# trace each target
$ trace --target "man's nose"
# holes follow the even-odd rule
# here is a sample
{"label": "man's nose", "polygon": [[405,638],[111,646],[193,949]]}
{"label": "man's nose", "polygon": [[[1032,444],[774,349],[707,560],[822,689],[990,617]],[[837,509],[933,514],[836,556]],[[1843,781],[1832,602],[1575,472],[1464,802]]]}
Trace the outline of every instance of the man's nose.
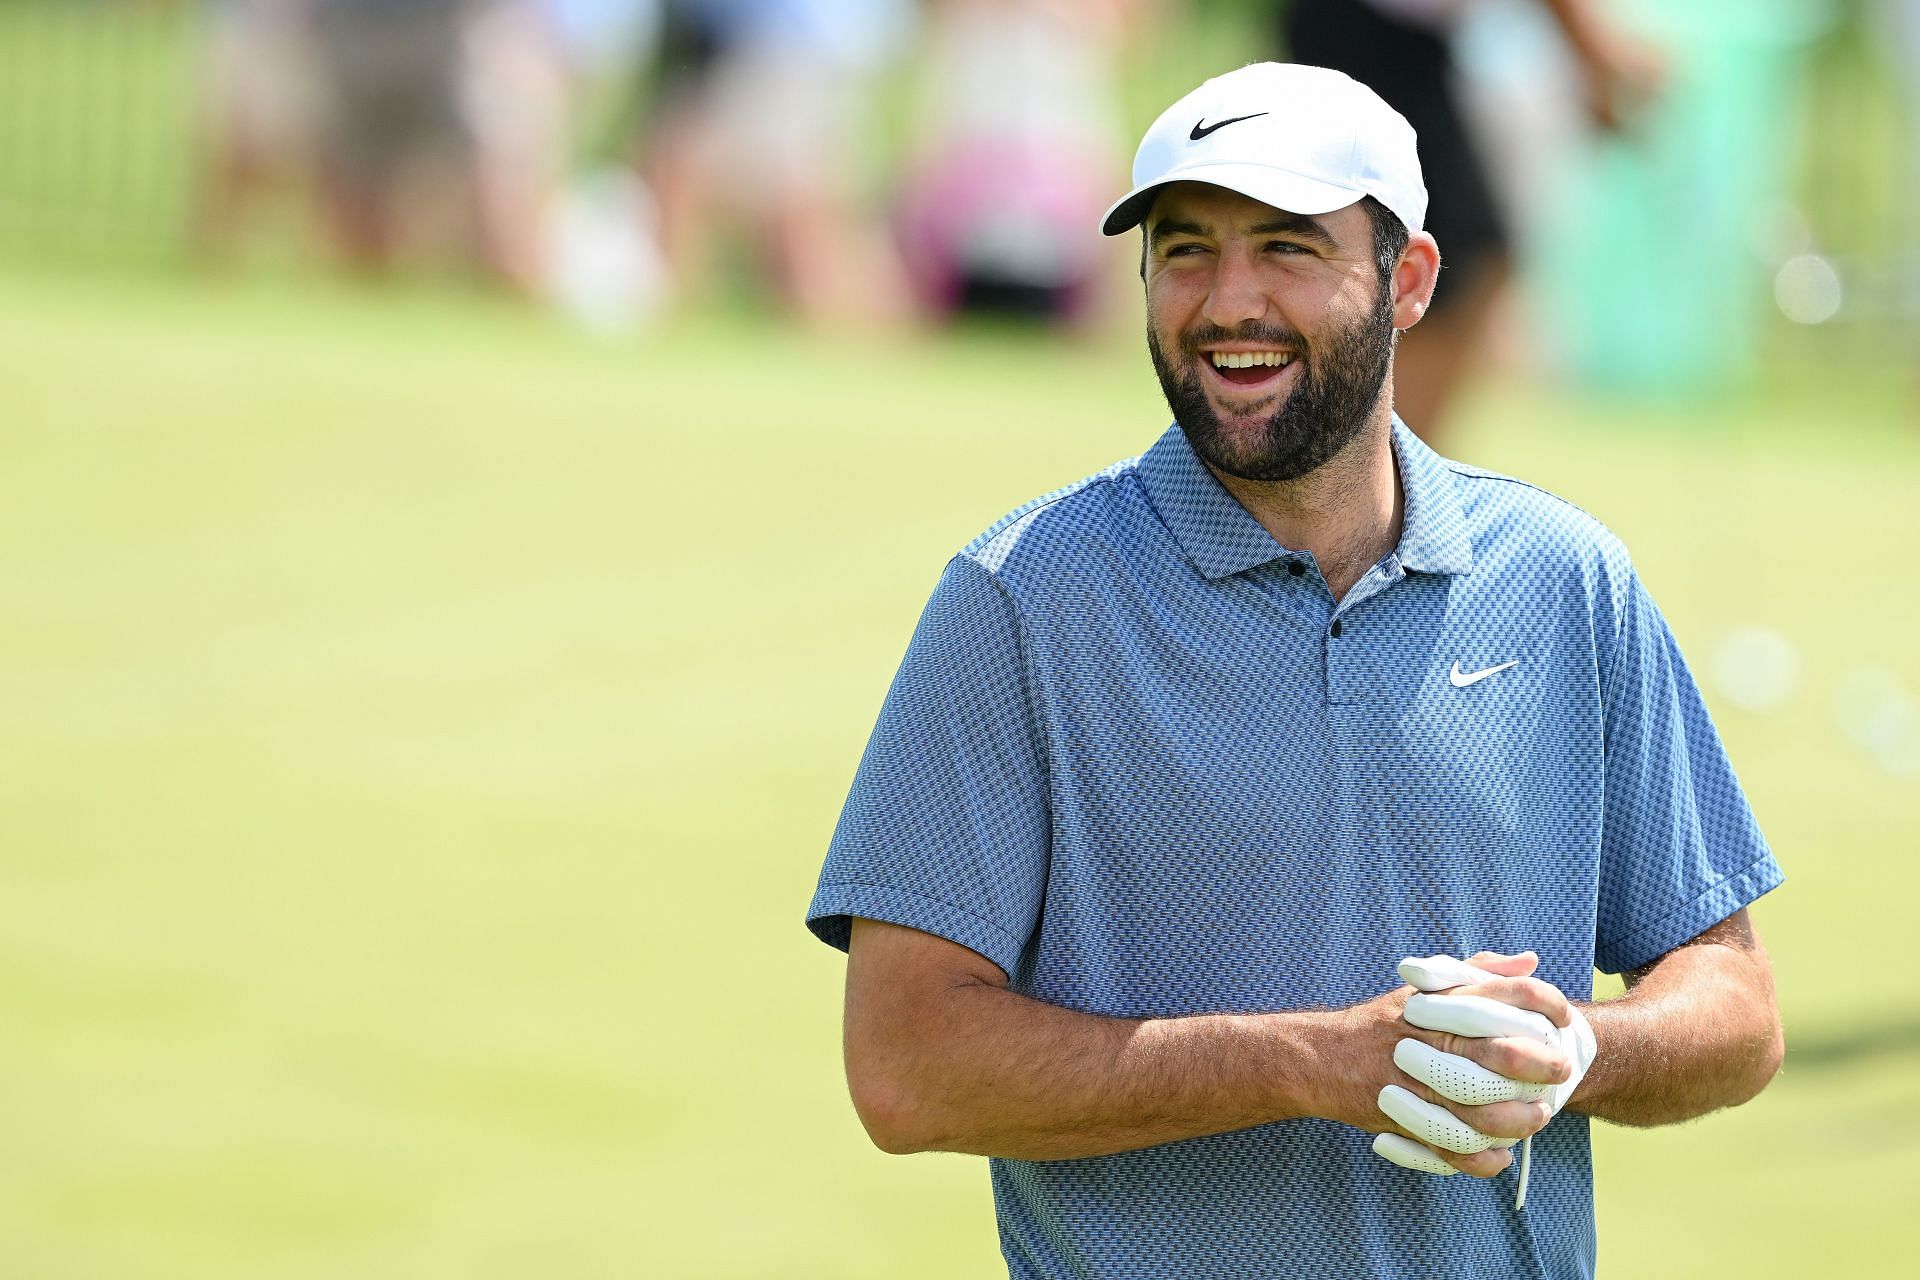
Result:
{"label": "man's nose", "polygon": [[1205,306],[1205,314],[1208,321],[1222,328],[1232,329],[1243,323],[1263,318],[1267,314],[1268,302],[1254,265],[1237,255],[1222,254],[1218,261],[1216,272]]}

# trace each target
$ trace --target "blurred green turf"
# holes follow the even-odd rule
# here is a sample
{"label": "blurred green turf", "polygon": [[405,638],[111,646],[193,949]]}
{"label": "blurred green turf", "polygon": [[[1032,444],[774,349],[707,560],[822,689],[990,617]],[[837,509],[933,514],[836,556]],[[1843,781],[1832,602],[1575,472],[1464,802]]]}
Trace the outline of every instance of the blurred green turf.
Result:
{"label": "blurred green turf", "polygon": [[[643,344],[596,343],[467,298],[73,280],[0,267],[0,949],[0,1272],[46,1280],[167,1277],[986,1276],[998,1266],[983,1163],[958,1157],[886,1158],[865,1145],[839,1082],[839,960],[800,925],[826,837],[892,669],[945,556],[1007,507],[1150,444],[1164,417],[1132,341],[1065,349],[1015,332],[835,345],[740,321],[695,321]],[[1610,1275],[1901,1275],[1920,1241],[1910,1217],[1920,1176],[1920,1001],[1903,963],[1916,871],[1915,782],[1879,774],[1828,722],[1838,676],[1875,663],[1920,689],[1920,609],[1904,581],[1920,454],[1902,387],[1853,374],[1688,410],[1584,405],[1521,390],[1478,396],[1454,451],[1566,492],[1627,537],[1683,640],[1698,656],[1734,623],[1773,625],[1800,646],[1808,680],[1789,707],[1766,718],[1719,710],[1727,740],[1791,880],[1755,912],[1777,959],[1795,1056],[1762,1101],[1689,1127],[1600,1137],[1602,1257]]]}
{"label": "blurred green turf", "polygon": [[123,261],[178,256],[191,197],[200,20],[205,6],[173,0],[0,0],[0,246],[67,255],[108,255]]}

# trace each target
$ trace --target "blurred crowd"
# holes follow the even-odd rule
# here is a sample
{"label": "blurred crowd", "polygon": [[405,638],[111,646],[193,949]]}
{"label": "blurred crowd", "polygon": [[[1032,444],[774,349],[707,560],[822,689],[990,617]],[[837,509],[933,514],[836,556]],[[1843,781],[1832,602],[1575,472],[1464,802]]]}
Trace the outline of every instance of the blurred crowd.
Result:
{"label": "blurred crowd", "polygon": [[[1124,189],[1135,129],[1123,96],[1204,0],[208,0],[197,242],[210,257],[231,253],[262,206],[293,192],[345,268],[375,276],[423,259],[452,259],[502,290],[559,306],[588,324],[621,328],[740,287],[759,289],[799,321],[828,326],[933,322],[970,310],[1012,313],[1071,328],[1116,314],[1101,298],[1128,282],[1137,246],[1106,244],[1093,231],[1103,206]],[[1382,91],[1420,130],[1446,271],[1434,312],[1401,353],[1411,420],[1439,422],[1455,382],[1487,342],[1516,255],[1516,224],[1543,218],[1544,173],[1583,138],[1610,134],[1632,144],[1651,103],[1674,104],[1642,170],[1573,196],[1570,226],[1594,248],[1591,279],[1567,266],[1595,367],[1617,378],[1641,360],[1647,384],[1691,377],[1736,346],[1723,316],[1741,304],[1731,291],[1649,283],[1676,273],[1741,275],[1712,256],[1748,254],[1745,219],[1788,182],[1779,135],[1793,127],[1784,52],[1848,3],[1878,12],[1920,137],[1918,0],[1692,0],[1679,10],[1626,0],[1238,0],[1232,15],[1247,44],[1229,64],[1284,56],[1347,70]],[[1799,264],[1794,304],[1825,308],[1826,267]]]}
{"label": "blurred crowd", "polygon": [[[1116,73],[1124,45],[1145,29],[1152,0],[294,0],[216,0],[210,5],[198,241],[210,255],[229,251],[270,192],[309,194],[327,239],[347,267],[376,275],[419,255],[453,256],[504,290],[556,300],[591,321],[615,322],[703,295],[711,281],[750,276],[799,319],[835,325],[981,307],[1035,314],[1072,325],[1089,314],[1100,247],[1089,233],[1126,160]],[[610,85],[627,103],[624,138],[581,163],[577,115]]]}

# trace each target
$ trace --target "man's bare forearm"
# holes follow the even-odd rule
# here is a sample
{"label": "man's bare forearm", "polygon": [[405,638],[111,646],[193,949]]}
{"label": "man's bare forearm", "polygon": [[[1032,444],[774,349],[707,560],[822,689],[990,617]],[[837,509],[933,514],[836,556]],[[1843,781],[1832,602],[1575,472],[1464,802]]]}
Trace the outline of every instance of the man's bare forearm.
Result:
{"label": "man's bare forearm", "polygon": [[[946,1150],[1032,1160],[1099,1156],[1313,1113],[1319,1023],[1334,1016],[1309,1012],[1144,1019],[1102,1017],[1048,1004],[1008,990],[998,972],[981,960],[979,972],[953,974],[932,990],[902,991],[897,983],[849,982],[847,1058],[855,1104],[876,1143],[888,1151]],[[924,935],[862,923],[851,963],[903,969],[897,949],[925,945]]]}
{"label": "man's bare forearm", "polygon": [[1624,996],[1586,1009],[1600,1049],[1594,1064],[1569,1105],[1575,1110],[1624,1125],[1653,1126],[1689,1119],[1750,1100],[1772,1079],[1782,1059],[1783,1042],[1768,957],[1741,912],[1645,969],[1628,975],[1629,989]]}
{"label": "man's bare forearm", "polygon": [[1304,1084],[1313,1052],[1305,1023],[1313,1014],[1219,1015],[1140,1020],[1106,1018],[1052,1006],[995,986],[979,984],[956,989],[950,996],[951,1031],[924,1045],[917,1081],[921,1101],[904,1149],[937,1149],[1033,1160],[1069,1159],[1113,1153],[1305,1115]]}

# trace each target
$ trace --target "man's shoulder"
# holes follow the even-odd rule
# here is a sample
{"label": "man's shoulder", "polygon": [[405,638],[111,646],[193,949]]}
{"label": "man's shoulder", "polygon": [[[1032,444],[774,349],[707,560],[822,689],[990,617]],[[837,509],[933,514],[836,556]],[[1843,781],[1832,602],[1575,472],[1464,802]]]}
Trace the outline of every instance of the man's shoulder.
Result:
{"label": "man's shoulder", "polygon": [[1003,580],[1031,580],[1082,562],[1080,553],[1094,546],[1111,547],[1129,521],[1131,482],[1141,459],[1127,458],[1073,483],[1040,496],[1001,516],[962,549],[960,554]]}
{"label": "man's shoulder", "polygon": [[1512,555],[1532,560],[1549,559],[1587,567],[1613,576],[1631,572],[1631,561],[1623,541],[1598,518],[1571,501],[1533,482],[1446,458],[1443,463],[1454,479],[1465,515],[1473,529],[1476,553]]}

